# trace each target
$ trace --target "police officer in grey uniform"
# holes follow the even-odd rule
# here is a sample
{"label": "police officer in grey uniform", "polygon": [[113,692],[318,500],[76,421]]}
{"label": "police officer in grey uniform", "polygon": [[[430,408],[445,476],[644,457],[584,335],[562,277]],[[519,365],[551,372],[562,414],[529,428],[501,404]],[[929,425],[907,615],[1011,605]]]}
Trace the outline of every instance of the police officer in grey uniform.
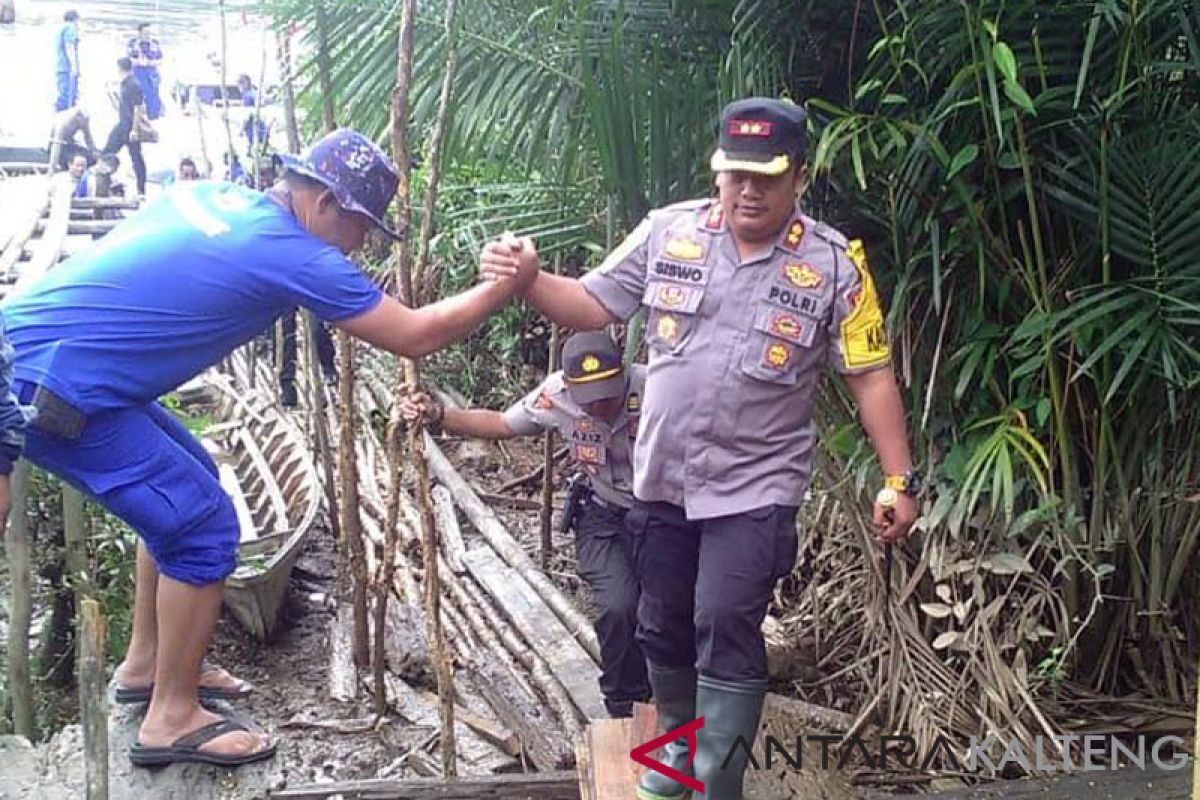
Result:
{"label": "police officer in grey uniform", "polygon": [[534,390],[503,413],[489,410],[447,408],[423,393],[404,399],[401,412],[408,422],[423,419],[430,429],[487,439],[505,439],[556,430],[570,446],[573,459],[587,474],[586,493],[576,497],[568,511],[576,536],[579,575],[590,587],[596,609],[595,627],[601,650],[600,686],[608,712],[614,717],[631,717],[634,703],[650,699],[646,660],[635,638],[639,592],[633,569],[630,535],[624,524],[627,511],[634,503],[632,457],[642,401],[646,367],[636,365],[624,370],[620,350],[606,333],[582,332],[569,337],[562,348],[563,370],[552,373]]}
{"label": "police officer in grey uniform", "polygon": [[[593,329],[646,309],[649,356],[646,395],[634,460],[636,507],[628,514],[641,593],[638,636],[647,655],[654,698],[665,731],[705,716],[692,768],[708,799],[741,798],[746,750],[730,751],[738,737],[754,740],[766,689],[765,648],[760,628],[775,583],[793,567],[797,551],[796,514],[809,482],[814,440],[812,413],[817,380],[827,362],[844,376],[881,463],[892,502],[875,504],[874,521],[881,541],[892,542],[906,535],[916,516],[917,475],[912,471],[904,411],[892,371],[883,316],[861,244],[804,215],[797,204],[807,177],[805,112],[792,102],[751,97],[726,106],[712,163],[719,196],[653,211],[599,268],[579,280],[541,272],[524,296],[552,320],[575,329]],[[537,257],[531,241],[508,238],[486,245],[480,266],[485,279],[507,276]],[[649,771],[638,786],[642,800],[674,800],[689,794],[683,784]],[[684,739],[668,745],[664,762],[686,774],[689,751]]]}

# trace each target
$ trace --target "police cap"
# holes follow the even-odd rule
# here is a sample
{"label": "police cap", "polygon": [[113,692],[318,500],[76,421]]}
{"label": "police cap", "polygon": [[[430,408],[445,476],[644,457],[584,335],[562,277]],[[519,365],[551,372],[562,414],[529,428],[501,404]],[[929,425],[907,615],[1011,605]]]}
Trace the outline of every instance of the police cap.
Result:
{"label": "police cap", "polygon": [[569,396],[578,406],[623,395],[626,390],[626,382],[620,349],[605,332],[598,331],[574,333],[563,345],[562,354],[563,373]]}
{"label": "police cap", "polygon": [[802,107],[789,100],[753,97],[732,102],[723,110],[718,140],[718,146],[711,159],[711,168],[715,171],[745,171],[769,175],[782,175],[791,167],[793,157],[802,156],[807,149],[806,113]]}

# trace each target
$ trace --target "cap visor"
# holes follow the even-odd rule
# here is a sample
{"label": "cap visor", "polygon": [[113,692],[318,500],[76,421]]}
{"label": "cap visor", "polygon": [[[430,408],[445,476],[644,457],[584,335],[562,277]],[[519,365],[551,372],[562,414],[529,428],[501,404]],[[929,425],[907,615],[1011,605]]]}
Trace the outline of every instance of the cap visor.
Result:
{"label": "cap visor", "polygon": [[731,171],[741,171],[774,176],[787,172],[791,165],[789,156],[785,154],[777,155],[765,161],[760,159],[759,155],[728,153],[722,149],[717,149],[713,154],[710,163],[711,168],[714,172]]}
{"label": "cap visor", "polygon": [[571,400],[578,405],[582,405],[621,396],[626,391],[626,379],[624,374],[619,374],[604,380],[591,383],[567,383],[568,394]]}

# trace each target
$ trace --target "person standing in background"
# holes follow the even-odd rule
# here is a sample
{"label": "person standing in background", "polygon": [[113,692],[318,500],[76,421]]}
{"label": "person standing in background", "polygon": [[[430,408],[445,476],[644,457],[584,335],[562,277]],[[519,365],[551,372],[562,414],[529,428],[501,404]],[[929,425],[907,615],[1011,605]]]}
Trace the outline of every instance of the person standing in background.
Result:
{"label": "person standing in background", "polygon": [[129,152],[137,181],[138,195],[145,196],[147,172],[141,149],[141,143],[135,136],[136,115],[144,112],[144,97],[139,83],[132,75],[133,66],[129,58],[123,57],[117,60],[119,73],[121,78],[119,108],[119,120],[110,133],[103,151],[106,154],[114,154],[124,146]]}
{"label": "person standing in background", "polygon": [[127,47],[127,56],[133,64],[133,75],[141,88],[145,99],[147,117],[151,120],[159,118],[162,113],[162,104],[160,94],[161,77],[159,70],[163,57],[159,41],[153,37],[151,23],[144,22],[139,24],[137,35],[129,40]]}
{"label": "person standing in background", "polygon": [[79,53],[79,13],[73,9],[65,12],[63,16],[63,24],[56,37],[56,68],[57,96],[55,104],[55,112],[63,111],[76,105],[78,101],[80,68]]}
{"label": "person standing in background", "polygon": [[[94,161],[96,148],[90,128],[89,114],[77,105],[56,114],[53,120],[49,148],[49,159],[52,169],[66,169],[76,155],[83,155],[89,165]],[[83,137],[83,144],[79,143],[77,138],[80,133]]]}

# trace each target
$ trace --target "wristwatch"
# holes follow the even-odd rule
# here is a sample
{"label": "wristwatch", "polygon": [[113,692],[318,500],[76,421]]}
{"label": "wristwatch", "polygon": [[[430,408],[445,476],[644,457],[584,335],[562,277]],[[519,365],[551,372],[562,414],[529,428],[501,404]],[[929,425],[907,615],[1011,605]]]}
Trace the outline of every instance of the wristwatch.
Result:
{"label": "wristwatch", "polygon": [[884,480],[884,486],[912,497],[918,496],[922,490],[923,482],[919,473],[911,468],[899,475],[887,475]]}

